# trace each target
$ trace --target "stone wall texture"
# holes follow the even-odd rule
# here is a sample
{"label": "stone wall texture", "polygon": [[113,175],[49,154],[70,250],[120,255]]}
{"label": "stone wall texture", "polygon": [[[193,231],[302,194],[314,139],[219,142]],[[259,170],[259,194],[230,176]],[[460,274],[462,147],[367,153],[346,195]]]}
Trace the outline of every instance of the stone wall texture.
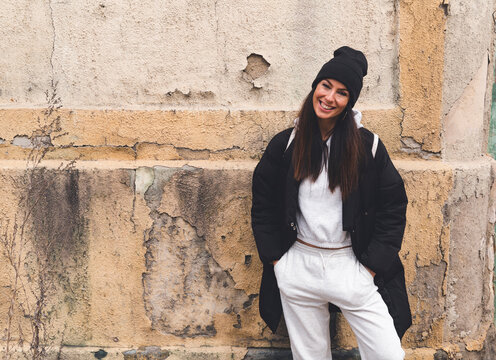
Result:
{"label": "stone wall texture", "polygon": [[[494,55],[494,0],[367,0],[305,1],[147,0],[139,1],[93,0],[5,0],[0,9],[0,290],[0,353],[7,359],[46,357],[56,359],[290,359],[289,342],[284,325],[273,335],[258,316],[258,295],[261,266],[250,229],[251,173],[272,136],[291,125],[317,71],[339,46],[348,45],[363,50],[369,61],[369,70],[357,108],[363,112],[363,124],[381,136],[405,182],[409,200],[402,256],[414,323],[402,340],[408,359],[492,359],[496,357],[493,283],[496,164],[486,153]],[[333,342],[334,359],[357,359],[356,341],[346,321],[338,314]]]}

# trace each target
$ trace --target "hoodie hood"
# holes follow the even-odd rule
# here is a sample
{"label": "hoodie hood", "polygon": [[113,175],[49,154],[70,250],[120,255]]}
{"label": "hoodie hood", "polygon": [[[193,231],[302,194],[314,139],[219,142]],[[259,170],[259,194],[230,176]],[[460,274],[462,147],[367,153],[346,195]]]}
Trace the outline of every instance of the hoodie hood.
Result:
{"label": "hoodie hood", "polygon": [[354,119],[356,123],[358,129],[362,128],[364,126],[361,123],[362,117],[362,113],[358,110],[353,109],[352,111],[353,113]]}

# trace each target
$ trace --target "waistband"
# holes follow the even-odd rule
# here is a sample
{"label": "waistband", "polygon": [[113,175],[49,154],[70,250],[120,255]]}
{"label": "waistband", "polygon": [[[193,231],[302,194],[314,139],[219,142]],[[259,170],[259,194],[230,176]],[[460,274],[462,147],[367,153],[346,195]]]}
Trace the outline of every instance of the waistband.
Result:
{"label": "waistband", "polygon": [[345,248],[351,247],[352,246],[351,243],[350,243],[342,244],[344,243],[338,244],[330,244],[328,245],[333,245],[335,246],[324,247],[314,244],[305,241],[299,238],[297,238],[296,241],[301,243],[307,246],[320,249],[333,251],[335,250],[339,250]]}
{"label": "waistband", "polygon": [[332,256],[351,256],[349,255],[355,256],[352,247],[347,247],[342,249],[334,250],[314,248],[306,245],[297,241],[295,241],[292,247],[296,250],[304,252],[308,254],[314,255],[321,256],[323,255],[327,257]]}

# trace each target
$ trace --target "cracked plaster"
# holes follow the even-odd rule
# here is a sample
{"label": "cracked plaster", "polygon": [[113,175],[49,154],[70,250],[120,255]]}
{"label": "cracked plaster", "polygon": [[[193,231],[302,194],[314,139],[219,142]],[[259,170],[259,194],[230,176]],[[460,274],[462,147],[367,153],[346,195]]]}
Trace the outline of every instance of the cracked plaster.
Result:
{"label": "cracked plaster", "polygon": [[[102,5],[86,1],[75,3],[8,0],[0,10],[0,31],[8,46],[0,62],[5,72],[1,88],[0,158],[25,159],[30,149],[10,144],[18,136],[33,133],[40,111],[28,108],[45,105],[44,90],[58,91],[69,110],[61,110],[65,135],[55,140],[47,159],[97,159],[99,163],[86,163],[79,182],[92,193],[83,212],[87,220],[88,298],[79,316],[60,317],[69,329],[68,343],[75,345],[183,344],[189,347],[230,343],[269,346],[288,346],[285,334],[270,335],[256,313],[259,265],[247,228],[249,179],[252,167],[224,161],[258,158],[271,136],[292,123],[294,111],[265,111],[260,109],[296,109],[321,65],[330,58],[330,49],[346,43],[366,50],[373,72],[366,77],[360,105],[365,105],[364,124],[380,134],[393,156],[410,157],[411,161],[397,161],[410,197],[406,235],[402,253],[415,321],[403,343],[417,349],[406,351],[413,358],[430,358],[439,345],[460,356],[460,349],[479,351],[491,320],[492,229],[487,236],[484,217],[479,210],[488,206],[486,165],[411,160],[415,156],[438,157],[444,145],[439,143],[441,114],[453,112],[480,66],[492,30],[488,3],[450,0],[449,7],[427,1],[341,1],[317,12],[300,2],[240,5],[235,17],[226,1],[193,4],[186,10],[178,0],[165,9],[152,0],[138,5],[109,1]],[[174,329],[184,329],[180,321],[167,325],[154,312],[162,306],[168,316],[176,315],[144,292],[142,274],[167,268],[146,266],[145,258],[174,242],[171,231],[182,232],[192,245],[199,260],[196,280],[204,287],[210,274],[226,275],[237,300],[231,313],[219,311],[210,318],[199,316],[200,334],[212,323],[215,330],[195,338],[176,338]],[[251,91],[253,85],[239,78],[250,53],[261,54],[272,66],[263,76],[263,89]],[[4,208],[0,207],[3,219],[10,212],[6,207],[15,203],[9,184],[19,174],[4,165],[0,178]],[[251,111],[194,111],[190,108],[247,108]],[[473,293],[466,291],[468,275],[481,280]],[[163,290],[156,276],[147,289],[156,294]],[[346,330],[337,345],[353,346]],[[161,241],[142,244],[155,230]],[[134,169],[136,159],[155,159],[149,163]],[[210,161],[186,161],[197,168],[181,167],[185,159],[202,159]],[[228,192],[237,194],[221,201],[215,198]],[[134,160],[116,164],[101,159]],[[170,113],[147,110],[172,107]],[[159,191],[153,185],[158,177],[162,179]],[[228,242],[230,238],[241,239],[241,245]],[[462,338],[464,344],[445,344]],[[474,229],[479,235],[470,237],[468,231]],[[460,189],[466,190],[459,202]],[[219,210],[215,215],[208,208]]]}
{"label": "cracked plaster", "polygon": [[[83,209],[87,242],[88,311],[78,317],[61,317],[67,326],[83,337],[68,336],[67,341],[72,344],[126,346],[132,344],[153,345],[158,343],[191,346],[206,344],[213,346],[226,343],[288,346],[285,333],[269,334],[258,316],[258,293],[260,265],[249,229],[250,179],[254,161],[246,165],[193,161],[183,167],[177,160],[156,167],[156,162],[134,162],[79,162],[79,184],[89,191],[88,202]],[[438,347],[446,337],[443,329],[448,323],[443,311],[451,287],[446,278],[460,266],[470,267],[480,260],[469,258],[466,264],[451,265],[448,248],[456,229],[450,221],[459,221],[445,209],[453,183],[452,167],[446,163],[430,162],[430,168],[425,168],[425,161],[395,161],[405,181],[410,202],[405,240],[401,255],[405,265],[407,282],[414,316],[414,325],[405,336],[405,347]],[[5,204],[10,210],[9,184],[24,167],[21,163],[18,169],[0,179],[6,193]],[[343,322],[339,326],[340,337],[334,342],[340,346],[354,346]],[[479,174],[478,193],[483,194],[488,181],[477,167],[468,172]],[[170,307],[170,299],[178,294],[178,303],[193,304],[197,312],[191,312],[191,306]],[[479,335],[472,332],[466,338],[469,345],[474,347]],[[458,294],[455,304],[458,315],[463,307],[459,301],[470,301]],[[198,326],[185,331],[185,318]],[[471,202],[472,191],[466,188],[467,204]],[[183,266],[186,274],[197,274],[190,278],[181,275]],[[199,296],[193,289],[204,289]],[[56,170],[58,162],[54,160],[52,167]],[[0,207],[1,214],[9,209]]]}
{"label": "cracked plaster", "polygon": [[488,60],[484,55],[479,68],[470,82],[463,90],[463,92],[451,108],[444,121],[443,132],[443,157],[447,160],[470,160],[479,158],[481,153],[481,146],[484,142],[482,138],[483,134],[485,100],[484,96],[486,92],[487,84],[486,80],[488,68]]}
{"label": "cracked plaster", "polygon": [[494,10],[494,5],[492,1],[482,0],[473,0],[469,1],[457,0],[450,0],[450,13],[447,19],[446,26],[444,52],[443,97],[443,115],[447,114],[462,95],[468,85],[477,75],[483,60],[488,58],[487,52],[491,47],[494,31],[493,21],[491,17]]}
{"label": "cracked plaster", "polygon": [[[489,277],[491,271],[486,270],[486,259],[487,247],[491,244],[487,237],[486,227],[489,205],[489,195],[491,183],[491,164],[487,162],[481,162],[474,164],[457,165],[454,174],[454,184],[447,209],[447,213],[450,223],[450,246],[449,250],[450,262],[450,270],[448,276],[448,287],[446,323],[446,331],[450,338],[459,338],[469,342],[477,338],[480,333],[484,331],[485,324],[492,321],[491,309],[493,305],[489,300],[491,290],[483,280],[475,280],[483,275],[483,279]],[[467,296],[467,289],[470,289],[470,296]]]}
{"label": "cracked plaster", "polygon": [[414,162],[418,167],[412,167],[412,162],[401,161],[396,163],[405,182],[409,202],[407,210],[407,221],[404,240],[400,255],[406,270],[406,281],[413,318],[413,324],[411,328],[405,335],[404,343],[417,347],[439,347],[443,340],[444,307],[446,292],[446,270],[449,266],[448,250],[450,230],[444,219],[444,207],[449,198],[449,194],[453,181],[453,176],[450,166],[438,162],[435,168],[421,169],[422,161]]}
{"label": "cracked plaster", "polygon": [[[188,159],[220,160],[257,159],[273,134],[292,125],[296,113],[291,111],[151,111],[109,110],[105,111],[87,110],[69,110],[62,108],[55,113],[60,117],[60,128],[64,130],[50,141],[52,146],[47,154],[47,159],[72,159],[89,160],[106,158],[124,160],[137,159],[175,160]],[[391,154],[399,155],[401,146],[399,139],[401,112],[397,107],[388,109],[363,110],[363,124],[379,135]],[[37,128],[37,119],[43,117],[43,110],[21,109],[0,109],[0,136],[8,142],[23,134],[32,134]],[[28,152],[5,143],[0,145],[0,159],[18,159],[27,158]]]}
{"label": "cracked plaster", "polygon": [[[195,2],[187,5],[179,0],[171,1],[165,8],[159,0],[147,0],[141,4],[106,1],[103,7],[97,2],[86,0],[77,2],[8,0],[0,12],[6,20],[2,24],[4,44],[16,43],[18,49],[27,54],[27,61],[19,61],[22,57],[11,47],[4,48],[5,68],[9,69],[7,81],[3,81],[0,102],[4,104],[29,105],[43,103],[42,93],[53,80],[65,106],[70,108],[91,107],[127,107],[164,108],[177,107],[238,108],[264,107],[295,110],[309,90],[311,82],[319,69],[331,56],[333,50],[345,43],[366,51],[372,71],[366,79],[360,100],[362,104],[393,105],[397,96],[395,6],[393,0],[368,1],[344,1],[321,4],[317,13],[295,0],[290,2],[279,0],[269,3],[238,3],[233,14],[232,4],[224,0]],[[253,53],[262,55],[271,65],[263,83],[254,82],[264,90],[252,92],[253,84],[247,83],[239,76],[246,65],[246,58]],[[33,32],[41,49],[32,49],[31,38],[24,44],[17,33],[9,31],[13,23]],[[24,13],[44,16],[22,18],[9,15]],[[36,96],[29,95],[28,87],[36,90]],[[20,74],[29,74],[24,80]]]}
{"label": "cracked plaster", "polygon": [[439,7],[439,3],[428,0],[420,0],[410,1],[400,1],[400,44],[399,51],[400,105],[404,112],[404,117],[401,124],[401,137],[411,137],[415,142],[419,143],[424,151],[436,153],[441,152],[440,136],[441,126],[442,92],[444,61],[444,31],[446,20],[443,9]]}

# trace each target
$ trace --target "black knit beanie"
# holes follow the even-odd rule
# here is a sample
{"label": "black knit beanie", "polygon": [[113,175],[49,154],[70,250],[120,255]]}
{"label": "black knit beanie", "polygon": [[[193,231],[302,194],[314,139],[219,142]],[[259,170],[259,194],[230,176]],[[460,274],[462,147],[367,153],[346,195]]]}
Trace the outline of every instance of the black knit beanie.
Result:
{"label": "black knit beanie", "polygon": [[315,88],[321,80],[331,78],[343,83],[347,88],[350,93],[350,99],[348,104],[349,108],[352,108],[356,102],[363,86],[363,78],[367,73],[368,66],[367,59],[361,51],[355,50],[347,46],[344,46],[334,51],[334,57],[322,67],[312,84],[312,88]]}

